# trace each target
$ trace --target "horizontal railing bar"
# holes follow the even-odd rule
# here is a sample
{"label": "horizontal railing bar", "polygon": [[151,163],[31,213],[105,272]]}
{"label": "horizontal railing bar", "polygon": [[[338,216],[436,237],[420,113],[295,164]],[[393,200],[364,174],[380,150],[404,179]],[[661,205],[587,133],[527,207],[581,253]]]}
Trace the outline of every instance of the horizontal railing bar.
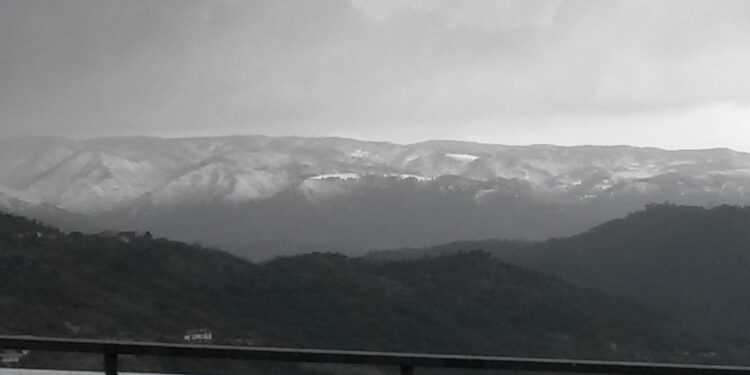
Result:
{"label": "horizontal railing bar", "polygon": [[106,340],[54,338],[27,336],[0,336],[0,349],[23,349],[43,351],[61,351],[66,352],[179,357],[319,363],[446,368],[543,371],[570,373],[647,374],[723,375],[738,374],[750,375],[750,367],[628,362],[525,358],[440,354],[426,354],[283,348],[181,344]]}

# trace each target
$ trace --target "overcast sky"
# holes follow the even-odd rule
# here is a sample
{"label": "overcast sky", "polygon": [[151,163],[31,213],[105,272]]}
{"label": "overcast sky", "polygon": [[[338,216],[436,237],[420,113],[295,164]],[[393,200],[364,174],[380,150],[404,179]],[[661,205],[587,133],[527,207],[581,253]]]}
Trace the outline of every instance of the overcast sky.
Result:
{"label": "overcast sky", "polygon": [[0,135],[39,134],[84,137],[137,134],[174,137],[237,134],[341,136],[406,143],[430,139],[460,139],[509,144],[629,144],[670,148],[728,147],[750,152],[750,0],[603,1],[513,0],[215,0],[205,1],[183,0],[0,0]]}

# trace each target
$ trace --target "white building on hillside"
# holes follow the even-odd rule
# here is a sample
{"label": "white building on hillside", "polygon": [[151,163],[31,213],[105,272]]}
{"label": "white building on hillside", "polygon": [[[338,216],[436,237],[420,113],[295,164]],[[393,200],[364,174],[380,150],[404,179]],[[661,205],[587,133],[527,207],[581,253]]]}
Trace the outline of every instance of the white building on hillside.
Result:
{"label": "white building on hillside", "polygon": [[213,338],[211,330],[205,329],[201,329],[197,330],[188,330],[184,336],[184,341],[189,342],[204,343],[211,342]]}

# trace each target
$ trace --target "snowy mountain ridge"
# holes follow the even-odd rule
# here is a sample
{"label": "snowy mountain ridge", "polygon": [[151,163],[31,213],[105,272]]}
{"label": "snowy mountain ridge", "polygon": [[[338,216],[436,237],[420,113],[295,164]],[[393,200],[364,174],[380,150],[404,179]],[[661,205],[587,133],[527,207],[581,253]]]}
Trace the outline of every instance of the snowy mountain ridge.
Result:
{"label": "snowy mountain ridge", "polygon": [[239,136],[233,137],[170,139],[138,137],[77,140],[62,138],[24,138],[0,141],[0,209],[43,219],[70,229],[85,228],[146,230],[173,238],[221,246],[245,255],[262,257],[304,250],[354,249],[361,251],[377,248],[431,245],[449,241],[494,238],[537,240],[576,233],[642,208],[648,203],[668,201],[690,205],[750,204],[750,154],[723,149],[677,151],[621,146],[510,146],[448,141],[432,141],[406,145],[335,138]]}
{"label": "snowy mountain ridge", "polygon": [[701,190],[705,192],[715,190],[744,197],[746,182],[750,181],[750,155],[727,150],[671,151],[620,146],[610,147],[508,146],[446,141],[433,141],[407,145],[332,138],[295,138],[255,136],[179,139],[133,138],[114,138],[87,140],[75,140],[60,138],[26,138],[0,143],[0,191],[33,204],[44,202],[73,212],[94,213],[126,208],[135,204],[176,205],[197,200],[228,203],[267,199],[289,188],[303,189],[313,181],[339,191],[335,185],[370,176],[385,178],[411,178],[421,183],[428,183],[442,176],[457,176],[480,184],[500,180],[515,180],[528,184],[536,193],[564,199],[589,199],[620,190],[643,191],[657,187],[660,179],[689,179],[678,183],[685,186],[685,193]]}

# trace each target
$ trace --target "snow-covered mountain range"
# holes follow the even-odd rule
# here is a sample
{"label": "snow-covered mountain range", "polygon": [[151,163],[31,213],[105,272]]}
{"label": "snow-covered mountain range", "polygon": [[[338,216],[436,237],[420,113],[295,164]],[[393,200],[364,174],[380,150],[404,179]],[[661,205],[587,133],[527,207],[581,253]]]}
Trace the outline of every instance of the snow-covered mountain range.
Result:
{"label": "snow-covered mountain range", "polygon": [[272,251],[302,247],[368,250],[375,247],[416,246],[446,241],[494,237],[535,239],[570,234],[657,201],[706,205],[750,203],[750,155],[725,149],[678,151],[620,146],[610,147],[509,146],[447,141],[432,141],[407,145],[336,138],[237,136],[231,137],[174,139],[136,137],[84,140],[32,137],[0,141],[0,206],[14,212],[43,212],[83,226],[146,229],[187,240],[198,240],[257,255],[267,250],[251,250],[273,242]]}

